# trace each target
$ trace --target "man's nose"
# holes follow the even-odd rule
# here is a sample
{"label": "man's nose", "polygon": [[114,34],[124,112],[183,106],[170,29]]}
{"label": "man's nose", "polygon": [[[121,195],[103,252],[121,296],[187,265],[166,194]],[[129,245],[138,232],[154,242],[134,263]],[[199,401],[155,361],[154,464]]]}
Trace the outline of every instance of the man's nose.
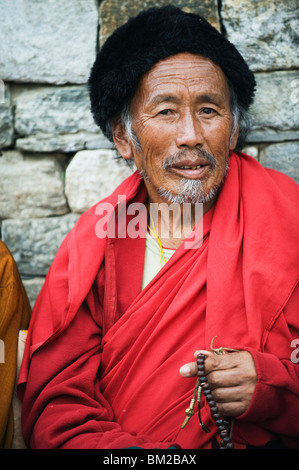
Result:
{"label": "man's nose", "polygon": [[202,131],[201,124],[197,118],[190,112],[189,112],[182,116],[178,123],[176,139],[178,147],[186,147],[193,148],[197,146],[203,146],[203,136]]}

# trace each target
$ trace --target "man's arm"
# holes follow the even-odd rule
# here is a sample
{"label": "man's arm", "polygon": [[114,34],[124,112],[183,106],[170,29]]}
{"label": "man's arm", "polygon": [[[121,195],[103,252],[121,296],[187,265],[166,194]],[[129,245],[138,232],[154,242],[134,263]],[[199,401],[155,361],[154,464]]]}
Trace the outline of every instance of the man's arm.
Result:
{"label": "man's arm", "polygon": [[87,305],[83,304],[71,323],[55,340],[47,342],[33,353],[30,363],[27,383],[23,400],[23,431],[27,445],[32,448],[57,449],[57,448],[88,449],[140,447],[145,448],[167,448],[172,444],[155,442],[144,436],[134,436],[122,430],[119,424],[114,421],[113,411],[101,392],[100,374],[101,354],[101,330],[96,320],[97,312],[91,313]]}
{"label": "man's arm", "polygon": [[[264,429],[287,440],[299,442],[299,366],[298,361],[292,361],[292,340],[297,338],[299,343],[299,319],[298,315],[299,297],[299,288],[298,285],[289,301],[269,332],[262,352],[247,347],[243,350],[222,355],[215,355],[210,351],[196,351],[195,358],[201,352],[208,356],[205,362],[205,369],[212,393],[221,414],[236,417],[239,421],[254,423]],[[183,366],[180,370],[181,375],[185,377],[192,377],[198,374],[196,361]]]}

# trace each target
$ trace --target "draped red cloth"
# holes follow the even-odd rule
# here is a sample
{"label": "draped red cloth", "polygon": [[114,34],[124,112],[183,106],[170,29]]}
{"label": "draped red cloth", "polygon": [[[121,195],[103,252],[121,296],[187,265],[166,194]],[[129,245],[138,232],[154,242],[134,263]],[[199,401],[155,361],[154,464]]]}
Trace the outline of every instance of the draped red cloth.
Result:
{"label": "draped red cloth", "polygon": [[[32,447],[55,448],[120,448],[136,446],[147,448],[166,448],[175,443],[183,448],[200,448],[208,446],[217,431],[206,405],[202,409],[202,419],[212,430],[208,435],[202,431],[195,415],[185,429],[180,428],[191,399],[196,379],[181,378],[178,370],[184,363],[192,361],[196,349],[209,349],[212,338],[217,335],[214,346],[248,350],[254,358],[258,380],[250,406],[244,414],[236,419],[234,437],[235,444],[261,446],[279,436],[291,447],[299,446],[299,379],[298,364],[291,360],[291,342],[299,336],[299,267],[299,218],[299,189],[295,182],[283,174],[262,168],[254,159],[243,154],[231,153],[229,171],[216,203],[203,219],[204,237],[202,245],[196,249],[187,249],[184,242],[154,279],[141,291],[145,239],[115,238],[99,239],[94,232],[99,218],[94,207],[83,215],[63,243],[52,265],[33,312],[18,389],[23,401],[23,430],[26,443]],[[106,200],[119,210],[118,195],[125,195],[127,202],[146,202],[146,190],[136,172],[130,177]]]}

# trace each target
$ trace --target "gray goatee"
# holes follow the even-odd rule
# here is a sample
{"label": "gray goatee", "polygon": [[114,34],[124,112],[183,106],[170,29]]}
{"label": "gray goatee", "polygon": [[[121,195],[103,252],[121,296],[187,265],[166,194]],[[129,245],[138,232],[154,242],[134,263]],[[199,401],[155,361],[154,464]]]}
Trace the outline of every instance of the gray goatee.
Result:
{"label": "gray goatee", "polygon": [[[178,183],[176,195],[162,187],[158,188],[159,194],[169,202],[181,204],[188,203],[192,204],[201,203],[206,203],[213,199],[217,194],[221,185],[224,180],[228,170],[228,159],[227,157],[224,177],[219,185],[215,186],[208,192],[203,188],[203,184],[201,180],[195,180],[183,178]],[[192,158],[200,157],[205,159],[210,165],[212,170],[216,168],[218,164],[214,156],[203,149],[194,149],[192,150],[182,150],[167,158],[163,163],[163,169],[166,170],[170,169],[172,165],[184,160],[187,156]],[[143,177],[149,181],[148,177],[142,172]]]}

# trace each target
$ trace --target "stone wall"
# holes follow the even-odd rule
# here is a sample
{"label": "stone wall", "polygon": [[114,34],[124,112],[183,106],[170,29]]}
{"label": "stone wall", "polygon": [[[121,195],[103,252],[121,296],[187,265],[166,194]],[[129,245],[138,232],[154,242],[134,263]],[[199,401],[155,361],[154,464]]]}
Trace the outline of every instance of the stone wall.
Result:
{"label": "stone wall", "polygon": [[[131,172],[123,160],[117,160],[111,146],[94,124],[90,112],[86,82],[97,50],[114,28],[145,7],[165,5],[170,1],[138,0],[0,0],[0,152],[0,211],[1,237],[15,257],[32,305],[44,281],[45,276],[61,242],[82,212],[112,191]],[[298,121],[299,85],[298,31],[299,27],[297,0],[201,0],[173,0],[173,4],[205,16],[231,40],[243,54],[256,76],[258,86],[255,104],[252,109],[253,127],[245,149],[264,165],[281,170],[299,182],[299,125]]]}

